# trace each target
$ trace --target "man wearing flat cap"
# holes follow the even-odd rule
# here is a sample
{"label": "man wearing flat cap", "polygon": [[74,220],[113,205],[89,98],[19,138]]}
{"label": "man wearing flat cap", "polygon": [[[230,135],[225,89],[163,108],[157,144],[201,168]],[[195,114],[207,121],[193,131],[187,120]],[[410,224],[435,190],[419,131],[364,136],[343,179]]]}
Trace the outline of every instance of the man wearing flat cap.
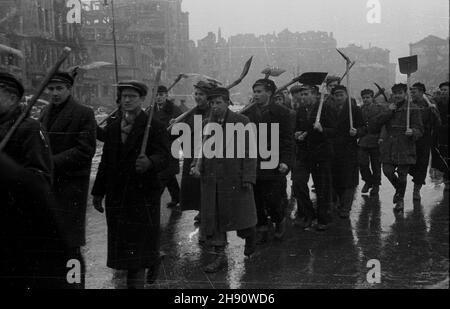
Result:
{"label": "man wearing flat cap", "polygon": [[[324,105],[322,109],[320,120],[317,124],[316,120],[320,103],[320,95],[317,85],[304,85],[299,87],[299,93],[301,100],[297,115],[295,133],[295,138],[297,147],[295,165],[293,172],[293,194],[297,200],[298,210],[295,225],[303,229],[310,228],[316,218],[318,223],[316,227],[317,231],[325,231],[331,221],[330,213],[332,198],[332,159],[333,155],[332,144],[332,139],[336,132],[333,114],[330,106]],[[310,196],[310,191],[308,185],[311,175],[313,178],[317,196],[317,210],[314,209]]]}
{"label": "man wearing flat cap", "polygon": [[[154,113],[154,118],[158,120],[164,124],[166,128],[170,126],[170,121],[179,117],[182,113],[180,109],[174,104],[174,101],[168,98],[168,89],[164,86],[159,86],[157,90],[156,99],[156,105]],[[167,206],[170,208],[178,205],[180,200],[180,188],[176,176],[180,172],[179,163],[179,159],[176,157],[171,157],[169,167],[160,174],[160,178],[162,185],[162,195],[167,186],[171,199]],[[171,142],[176,142],[177,136],[170,135]]]}
{"label": "man wearing flat cap", "polygon": [[[63,288],[66,274],[66,266],[68,259],[65,250],[65,243],[54,219],[54,206],[51,193],[52,161],[49,145],[39,122],[27,117],[19,125],[1,153],[0,176],[0,239],[1,243],[0,286],[5,288],[28,289]],[[6,72],[0,72],[0,142],[22,114],[20,101],[24,93],[24,87],[16,77]]]}
{"label": "man wearing flat cap", "polygon": [[[160,261],[159,250],[160,228],[160,195],[161,185],[158,174],[167,167],[170,151],[169,139],[164,125],[154,118],[152,120],[147,147],[144,154],[140,154],[145,131],[149,117],[142,108],[147,94],[147,88],[145,84],[132,80],[119,83],[118,90],[123,113],[121,119],[117,119],[106,127],[104,148],[101,160],[92,191],[94,207],[101,213],[106,212],[108,231],[108,249],[107,266],[114,270],[127,270],[127,283],[129,288],[143,288],[145,283],[145,270],[148,269],[147,276],[148,283],[153,283],[157,275]],[[103,206],[103,199],[105,199],[105,210]]]}
{"label": "man wearing flat cap", "polygon": [[410,88],[412,102],[418,107],[421,114],[422,122],[424,131],[422,137],[416,141],[416,150],[417,156],[415,165],[410,167],[409,174],[413,176],[413,181],[414,185],[413,196],[414,201],[421,201],[421,189],[424,184],[425,186],[426,177],[428,173],[428,168],[430,160],[431,149],[433,138],[433,133],[439,128],[441,121],[439,112],[434,102],[430,97],[427,102],[425,98],[426,88],[424,84],[420,83],[416,83]]}
{"label": "man wearing flat cap", "polygon": [[[258,162],[257,179],[255,189],[255,199],[258,217],[257,231],[258,243],[261,244],[268,242],[269,222],[269,216],[276,227],[275,238],[280,240],[284,237],[286,225],[286,206],[288,203],[286,193],[287,181],[286,177],[293,165],[294,157],[294,148],[293,131],[290,121],[286,121],[290,117],[288,108],[275,104],[274,99],[277,89],[275,83],[269,79],[259,79],[253,86],[253,99],[254,105],[243,114],[258,126],[263,123],[267,125],[269,133],[272,125],[278,125],[279,129],[279,136],[273,136],[266,132],[257,132],[258,136],[264,133],[267,137],[267,148],[278,153],[279,163],[277,167],[273,169],[268,169],[262,168],[264,162],[268,162],[272,158],[258,158]],[[272,149],[271,145],[275,144],[275,138],[279,138],[279,149]]]}
{"label": "man wearing flat cap", "polygon": [[381,185],[381,166],[379,146],[379,141],[381,132],[380,128],[375,128],[375,131],[373,125],[379,115],[386,110],[385,106],[376,102],[374,99],[374,91],[370,89],[364,89],[361,93],[361,97],[363,101],[363,105],[361,106],[361,110],[365,126],[365,130],[358,143],[359,147],[359,152],[358,156],[360,171],[362,179],[365,183],[361,193],[366,195],[370,190],[370,195],[375,196],[379,195],[379,188]]}
{"label": "man wearing flat cap", "polygon": [[[59,208],[58,219],[67,238],[74,257],[82,258],[80,248],[85,245],[86,210],[92,160],[96,150],[96,122],[93,110],[89,107],[80,104],[72,97],[73,77],[67,72],[57,72],[51,79],[47,86],[47,90],[51,98],[51,102],[43,111],[40,118],[41,123],[49,136],[54,166],[54,172],[53,187],[57,203]],[[84,286],[84,272],[81,287]]]}
{"label": "man wearing flat cap", "polygon": [[353,117],[353,127],[351,127],[350,119],[349,94],[346,87],[339,85],[334,87],[331,94],[333,105],[332,109],[335,116],[336,136],[332,139],[334,155],[332,167],[333,183],[333,189],[338,202],[337,206],[340,218],[345,219],[349,218],[354,198],[359,182],[358,147],[358,139],[365,131],[365,127],[362,116],[361,110],[353,99],[351,108]]}
{"label": "man wearing flat cap", "polygon": [[393,200],[395,206],[394,211],[399,212],[404,211],[404,198],[407,186],[407,178],[410,166],[416,164],[417,159],[416,150],[416,142],[423,134],[423,125],[420,110],[413,102],[410,106],[410,128],[407,127],[408,93],[407,84],[395,84],[392,88],[393,97],[392,95],[393,103],[389,104],[389,109],[383,113],[377,118],[376,125],[384,128],[381,138],[382,141],[380,146],[381,158],[384,173],[393,186],[396,191]]}
{"label": "man wearing flat cap", "polygon": [[[220,270],[227,264],[225,250],[227,243],[227,231],[237,231],[237,235],[245,240],[244,256],[250,256],[256,251],[256,229],[257,217],[253,191],[256,180],[256,170],[257,158],[250,158],[251,146],[256,150],[255,131],[250,126],[244,138],[244,145],[238,145],[240,137],[236,138],[234,134],[228,135],[228,127],[233,127],[238,124],[249,125],[249,118],[229,110],[230,101],[229,92],[226,88],[217,87],[208,94],[209,103],[211,107],[211,117],[208,125],[216,125],[221,126],[223,133],[221,144],[215,144],[221,154],[217,154],[211,158],[207,156],[195,160],[196,164],[193,169],[193,174],[201,178],[201,234],[214,249],[215,260],[206,266],[205,271],[212,273]],[[244,157],[238,157],[238,147],[245,146]],[[230,157],[228,153],[234,148],[234,152]],[[208,137],[204,137],[205,144]]]}
{"label": "man wearing flat cap", "polygon": [[[200,180],[197,178],[191,175],[191,171],[194,161],[194,143],[191,143],[190,148],[191,157],[184,157],[180,193],[180,206],[183,211],[188,211],[193,210],[200,211],[201,199]],[[209,93],[216,86],[213,84],[208,82],[200,81],[194,85],[194,99],[196,103],[193,114],[185,119],[184,122],[189,125],[191,132],[191,141],[194,141],[195,136],[194,123],[194,116],[201,116],[204,121],[209,118],[210,107],[208,103],[207,97]],[[196,223],[200,222],[201,215],[199,213],[195,218]],[[202,237],[199,241],[203,241]],[[181,146],[185,148],[185,145]]]}

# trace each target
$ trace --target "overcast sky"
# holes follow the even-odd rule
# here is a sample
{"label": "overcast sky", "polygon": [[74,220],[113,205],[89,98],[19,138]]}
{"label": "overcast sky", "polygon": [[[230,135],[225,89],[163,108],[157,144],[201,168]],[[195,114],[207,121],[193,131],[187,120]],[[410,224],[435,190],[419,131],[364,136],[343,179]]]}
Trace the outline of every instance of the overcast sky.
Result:
{"label": "overcast sky", "polygon": [[311,30],[333,32],[340,47],[353,43],[366,47],[370,44],[392,50],[391,60],[395,61],[396,58],[409,55],[409,43],[418,41],[429,34],[433,34],[442,38],[447,38],[449,31],[449,0],[379,0],[381,11],[381,24],[368,24],[367,19],[367,13],[371,10],[367,6],[369,0],[223,0],[183,0],[182,9],[190,13],[190,33],[191,39],[196,41],[206,36],[209,31],[217,32],[220,26],[224,37],[240,33],[266,34],[274,31],[278,33],[287,28],[293,32],[301,32]]}

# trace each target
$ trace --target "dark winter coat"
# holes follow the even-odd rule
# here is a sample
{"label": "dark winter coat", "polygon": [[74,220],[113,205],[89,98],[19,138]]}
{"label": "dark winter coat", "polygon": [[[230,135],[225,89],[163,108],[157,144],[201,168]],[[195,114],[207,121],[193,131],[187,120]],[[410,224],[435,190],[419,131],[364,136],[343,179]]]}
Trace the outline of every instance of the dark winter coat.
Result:
{"label": "dark winter coat", "polygon": [[114,269],[138,269],[152,266],[159,256],[160,202],[160,184],[158,176],[159,172],[167,167],[169,155],[169,140],[164,126],[157,121],[153,120],[148,142],[146,153],[151,162],[151,168],[143,174],[137,174],[135,165],[140,151],[148,116],[145,112],[140,112],[124,145],[121,140],[121,123],[118,119],[106,128],[106,137],[101,161],[92,192],[92,196],[106,196],[105,203],[108,232],[108,257],[107,266]]}
{"label": "dark winter coat", "polygon": [[[279,156],[279,164],[284,163],[291,169],[293,168],[295,160],[295,147],[293,135],[294,128],[291,125],[291,118],[289,109],[283,106],[271,102],[268,106],[262,107],[255,105],[244,113],[250,120],[253,123],[258,127],[258,151],[259,149],[259,136],[263,133],[266,135],[267,141],[267,149],[272,149],[271,125],[274,124],[279,126],[279,148],[277,152]],[[273,169],[261,169],[261,162],[269,162],[271,159],[262,159],[259,155],[258,166],[258,177],[266,178],[269,177],[281,177],[277,167]],[[261,133],[259,125],[261,124],[267,124],[267,132],[262,132]]]}
{"label": "dark winter coat", "polygon": [[349,105],[345,102],[340,109],[336,104],[332,108],[335,116],[336,136],[332,139],[334,155],[332,167],[333,171],[333,184],[335,188],[340,188],[340,189],[357,187],[359,183],[358,148],[358,138],[364,133],[365,127],[361,110],[354,101],[352,105],[353,125],[358,132],[357,136],[350,136]]}
{"label": "dark winter coat", "polygon": [[[64,238],[56,223],[56,208],[53,200],[50,186],[52,165],[50,149],[41,128],[40,123],[28,118],[21,123],[0,155],[0,240],[1,244],[0,255],[0,288],[29,289],[64,288],[65,284],[66,264],[68,259],[66,243]],[[0,141],[21,113],[20,109],[16,109],[13,113],[6,117],[0,117]]]}
{"label": "dark winter coat", "polygon": [[[167,100],[165,104],[163,104],[162,108],[156,107],[154,114],[154,118],[163,123],[166,128],[170,126],[170,121],[178,117],[182,114],[181,110],[171,101]],[[161,172],[160,176],[165,178],[176,175],[180,172],[178,155],[177,157],[171,156],[168,168]],[[176,141],[177,137],[170,135],[170,140],[172,143]]]}
{"label": "dark winter coat", "polygon": [[[362,135],[359,140],[359,146],[362,148],[379,148],[379,141],[381,130],[379,127],[373,125],[377,118],[382,112],[386,111],[387,107],[383,105],[376,103],[372,103],[370,104],[365,104],[361,106],[362,115],[365,127]],[[375,131],[371,129],[376,128]]]}
{"label": "dark winter coat", "polygon": [[[245,154],[245,158],[217,158],[209,159],[203,158],[201,168],[201,203],[202,229],[205,235],[213,235],[217,223],[219,231],[223,232],[246,229],[255,226],[257,221],[255,201],[254,200],[253,189],[242,189],[244,183],[256,184],[256,178],[257,158],[249,158],[249,143],[246,143]],[[242,123],[246,126],[249,122],[247,117],[238,114],[228,110],[223,123],[224,133],[223,137],[224,153],[224,157],[226,154],[226,150],[233,146],[237,155],[238,140],[235,138],[233,144],[233,136],[227,136],[225,128],[228,123],[233,124]]]}
{"label": "dark winter coat", "polygon": [[69,245],[73,247],[79,247],[85,245],[85,233],[87,197],[88,195],[90,174],[92,159],[96,150],[96,122],[93,110],[86,106],[80,104],[70,97],[61,111],[57,115],[52,125],[50,120],[53,104],[50,104],[43,112],[40,119],[44,128],[49,137],[54,165],[54,180],[53,187],[56,199],[61,215],[58,219],[61,225],[64,229],[69,241]]}
{"label": "dark winter coat", "polygon": [[380,127],[384,126],[383,134],[381,136],[382,142],[380,146],[381,160],[383,164],[402,165],[414,165],[416,162],[416,141],[422,137],[423,133],[423,127],[420,110],[415,104],[411,104],[410,125],[413,132],[413,136],[409,137],[405,135],[407,122],[407,104],[405,100],[395,111],[387,110],[378,117],[377,124]]}

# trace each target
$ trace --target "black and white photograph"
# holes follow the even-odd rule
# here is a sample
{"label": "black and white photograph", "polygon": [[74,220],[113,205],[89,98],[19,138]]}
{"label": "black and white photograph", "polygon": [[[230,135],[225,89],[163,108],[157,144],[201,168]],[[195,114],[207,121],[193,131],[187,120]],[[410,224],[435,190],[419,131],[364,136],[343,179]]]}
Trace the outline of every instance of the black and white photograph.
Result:
{"label": "black and white photograph", "polygon": [[254,304],[278,305],[287,300],[279,292],[299,290],[449,290],[449,156],[448,151],[449,59],[449,0],[0,0],[0,289],[21,291],[48,290],[146,290],[167,304],[204,306]]}

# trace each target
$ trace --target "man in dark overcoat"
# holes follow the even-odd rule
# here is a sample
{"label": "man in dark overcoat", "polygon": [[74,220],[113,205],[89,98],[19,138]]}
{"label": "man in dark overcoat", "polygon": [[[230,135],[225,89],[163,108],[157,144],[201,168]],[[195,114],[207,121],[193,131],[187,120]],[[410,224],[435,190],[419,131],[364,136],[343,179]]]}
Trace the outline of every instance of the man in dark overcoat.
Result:
{"label": "man in dark overcoat", "polygon": [[[176,118],[182,114],[181,110],[175,105],[173,101],[168,99],[168,89],[164,86],[159,86],[157,90],[155,111],[154,116],[159,121],[164,124],[166,128],[169,127],[171,120]],[[180,200],[180,188],[176,176],[180,172],[179,161],[178,157],[171,156],[168,168],[160,173],[160,178],[162,185],[162,194],[167,186],[168,190],[172,200],[168,203],[168,207],[174,207],[178,205]],[[170,139],[172,143],[176,143],[177,136],[170,135]]]}
{"label": "man in dark overcoat", "polygon": [[103,212],[102,202],[105,197],[105,205],[108,230],[108,251],[107,266],[116,270],[127,270],[127,283],[129,288],[140,288],[144,287],[145,269],[149,270],[148,277],[152,278],[159,265],[160,213],[160,194],[161,186],[158,174],[167,167],[169,156],[169,144],[168,135],[163,124],[156,120],[152,121],[147,147],[144,154],[140,154],[141,148],[148,119],[148,115],[141,109],[147,94],[147,87],[143,83],[136,81],[125,81],[118,84],[123,112],[122,119],[118,119],[106,128],[104,145],[102,157],[92,192],[94,205],[98,211]]}
{"label": "man in dark overcoat", "polygon": [[[268,241],[269,223],[269,215],[275,226],[275,238],[280,240],[284,237],[286,225],[286,212],[287,198],[286,193],[287,181],[286,176],[293,167],[294,157],[294,142],[293,129],[291,125],[289,110],[283,106],[274,103],[274,98],[277,88],[274,82],[269,79],[259,79],[253,86],[253,101],[255,105],[244,113],[258,128],[258,148],[260,151],[260,143],[261,139],[266,139],[267,149],[270,149],[278,155],[278,163],[275,168],[265,167],[273,158],[258,158],[258,163],[257,180],[255,188],[255,200],[257,209],[258,219],[257,229],[258,235],[258,243],[263,244]],[[271,125],[277,125],[279,129],[278,136],[271,136]],[[260,124],[267,124],[267,131],[260,131]],[[274,150],[271,146],[278,142],[279,148]]]}
{"label": "man in dark overcoat", "polygon": [[[230,102],[228,89],[218,87],[210,92],[207,98],[210,102],[212,117],[209,126],[214,124],[222,129],[223,134],[214,146],[215,155],[211,157],[204,154],[205,158],[199,159],[198,172],[194,166],[194,175],[201,175],[201,233],[214,248],[216,256],[215,260],[205,268],[205,272],[218,272],[226,263],[225,248],[227,244],[227,231],[237,231],[238,236],[246,240],[244,254],[250,257],[256,250],[256,231],[255,227],[257,222],[256,208],[254,199],[253,188],[256,182],[256,169],[257,159],[255,131],[249,124],[248,118],[233,112],[228,109]],[[237,136],[234,130],[235,126],[240,124],[249,129],[245,131],[246,136]],[[240,149],[244,149],[243,156],[238,155]],[[243,145],[238,143],[242,137]],[[250,157],[252,150],[255,157]]]}
{"label": "man in dark overcoat", "polygon": [[418,107],[421,114],[422,122],[424,131],[422,137],[416,141],[416,164],[412,166],[409,171],[409,174],[413,176],[414,189],[413,192],[413,198],[416,202],[421,200],[421,189],[425,182],[427,177],[433,139],[433,133],[439,128],[441,121],[439,112],[434,103],[430,99],[426,100],[425,98],[426,88],[424,84],[420,83],[416,83],[410,88],[412,102]]}
{"label": "man in dark overcoat", "polygon": [[[0,256],[0,286],[9,289],[31,289],[66,288],[66,265],[69,258],[65,241],[55,221],[55,206],[50,186],[51,182],[52,164],[50,148],[39,122],[30,118],[25,118],[19,125],[0,154],[0,239],[1,243]],[[22,113],[19,102],[23,95],[24,89],[20,81],[13,75],[5,72],[0,72],[0,140],[1,142]]]}
{"label": "man in dark overcoat", "polygon": [[[184,156],[180,193],[180,206],[183,211],[195,210],[200,211],[201,198],[200,181],[199,179],[191,175],[191,170],[194,159],[194,143],[193,143],[195,134],[194,127],[194,116],[201,116],[203,120],[208,120],[210,108],[207,100],[207,96],[209,92],[215,85],[202,81],[200,81],[194,85],[194,97],[196,105],[194,113],[186,119],[184,121],[189,127],[191,131],[191,140],[190,151],[191,157]],[[196,216],[196,221],[199,222],[201,216],[200,214]],[[189,150],[183,149],[184,153]],[[182,147],[186,147],[186,145],[182,145]]]}
{"label": "man in dark overcoat", "polygon": [[381,159],[383,166],[383,171],[385,175],[394,187],[396,191],[393,200],[395,206],[394,210],[398,212],[403,211],[404,207],[404,198],[407,186],[407,178],[410,166],[416,164],[416,141],[423,135],[423,127],[420,110],[415,104],[411,103],[410,108],[410,128],[407,127],[408,103],[407,85],[403,84],[395,84],[392,88],[394,102],[389,105],[389,110],[381,114],[376,121],[379,127],[385,126],[381,136],[381,146],[380,144]]}
{"label": "man in dark overcoat", "polygon": [[85,243],[86,211],[92,160],[96,150],[96,123],[93,109],[78,103],[72,96],[73,78],[68,72],[57,72],[48,84],[47,89],[51,97],[51,103],[43,110],[40,120],[49,137],[54,167],[53,189],[58,207],[58,220],[68,240],[68,244],[77,258],[82,260],[80,249]]}
{"label": "man in dark overcoat", "polygon": [[333,88],[332,93],[333,110],[335,115],[336,135],[333,139],[333,148],[334,154],[332,167],[333,173],[333,187],[338,203],[339,216],[343,219],[348,219],[351,211],[355,193],[359,183],[358,148],[358,138],[364,133],[364,125],[361,110],[352,99],[352,103],[353,127],[351,127],[350,120],[348,98],[349,95],[345,86],[340,85]]}
{"label": "man in dark overcoat", "polygon": [[[332,196],[332,172],[331,167],[333,155],[333,150],[331,140],[335,136],[334,117],[330,106],[324,104],[319,123],[315,123],[319,109],[320,99],[317,86],[313,85],[302,85],[299,90],[301,100],[300,105],[297,111],[297,118],[295,130],[295,138],[297,146],[295,165],[293,173],[293,185],[294,195],[297,200],[298,210],[295,224],[303,229],[311,227],[313,220],[317,218],[318,222],[316,228],[320,231],[326,230],[331,220],[329,212],[331,210]],[[308,184],[311,175],[312,175],[317,195],[317,212],[314,208],[310,196],[310,192]]]}
{"label": "man in dark overcoat", "polygon": [[382,112],[386,110],[386,107],[378,103],[374,99],[374,92],[370,89],[366,89],[361,92],[363,103],[361,107],[362,115],[365,126],[365,131],[358,141],[359,148],[359,152],[358,156],[360,171],[362,179],[365,183],[361,193],[365,194],[369,193],[373,196],[379,195],[379,188],[381,185],[381,164],[379,146],[379,140],[381,131],[380,127],[373,130],[371,129],[375,126],[371,125]]}

